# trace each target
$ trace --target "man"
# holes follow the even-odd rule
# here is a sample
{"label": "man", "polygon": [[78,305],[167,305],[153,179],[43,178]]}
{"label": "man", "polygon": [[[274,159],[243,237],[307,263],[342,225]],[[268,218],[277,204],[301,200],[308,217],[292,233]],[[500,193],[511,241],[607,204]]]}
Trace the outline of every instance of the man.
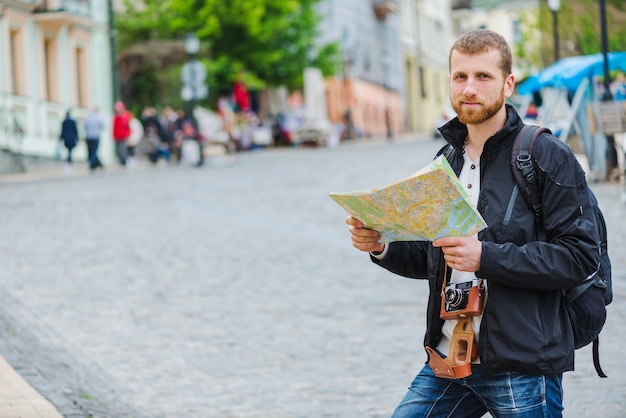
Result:
{"label": "man", "polygon": [[86,118],[84,122],[84,126],[87,146],[88,150],[88,157],[90,170],[93,171],[99,168],[104,168],[98,157],[98,152],[100,137],[105,127],[104,119],[97,106],[95,107]]}
{"label": "man", "polygon": [[72,171],[72,152],[78,142],[78,135],[77,126],[75,120],[72,118],[70,110],[67,110],[65,118],[62,123],[60,136],[60,140],[62,140],[66,149],[67,149],[67,154],[65,170],[68,173]]}
{"label": "man", "polygon": [[116,155],[121,166],[125,166],[127,161],[127,142],[131,133],[130,126],[130,119],[131,121],[130,113],[127,111],[123,102],[119,101],[114,104],[114,110],[115,114],[113,120],[113,137],[115,144]]}
{"label": "man", "polygon": [[[544,134],[537,140],[533,150],[543,188],[543,217],[540,223],[516,189],[510,163],[513,141],[523,125],[514,108],[504,103],[515,87],[510,47],[501,36],[489,30],[475,30],[463,34],[454,44],[449,54],[450,99],[458,116],[439,129],[448,144],[439,153],[447,156],[469,196],[489,225],[475,237],[446,237],[430,242],[396,242],[386,245],[379,243],[379,233],[365,228],[357,219],[348,218],[354,248],[371,253],[371,261],[399,275],[429,281],[426,336],[424,342],[430,360],[417,375],[392,417],[480,417],[488,412],[495,417],[557,417],[562,415],[562,373],[574,368],[574,345],[571,327],[561,290],[579,285],[596,271],[600,259],[593,213],[584,173],[569,148],[552,135]],[[442,311],[448,311],[447,297],[442,302],[443,284],[465,283],[482,278],[482,312],[470,318],[442,319]],[[438,377],[448,372],[442,365],[456,365],[468,361],[472,373],[464,377]],[[457,345],[456,325],[467,320],[474,338],[469,345]],[[462,350],[471,351],[472,342],[478,356],[471,356]]]}

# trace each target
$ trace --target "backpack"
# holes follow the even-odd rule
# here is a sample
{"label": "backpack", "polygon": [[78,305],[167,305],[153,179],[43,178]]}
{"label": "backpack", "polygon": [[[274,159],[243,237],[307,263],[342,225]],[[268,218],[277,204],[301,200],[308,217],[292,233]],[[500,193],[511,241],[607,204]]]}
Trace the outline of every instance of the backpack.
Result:
{"label": "backpack", "polygon": [[[607,231],[604,217],[600,209],[596,198],[591,189],[587,188],[592,205],[600,239],[601,257],[599,268],[592,278],[584,283],[572,289],[563,291],[574,334],[575,349],[583,347],[593,342],[592,346],[594,367],[600,377],[607,378],[602,370],[599,361],[599,334],[606,320],[606,306],[612,302],[611,264],[607,249]],[[512,172],[516,183],[529,208],[533,210],[537,218],[542,219],[541,185],[537,174],[536,163],[532,156],[532,147],[537,137],[543,133],[552,133],[546,128],[536,126],[524,125],[515,140],[511,156]]]}

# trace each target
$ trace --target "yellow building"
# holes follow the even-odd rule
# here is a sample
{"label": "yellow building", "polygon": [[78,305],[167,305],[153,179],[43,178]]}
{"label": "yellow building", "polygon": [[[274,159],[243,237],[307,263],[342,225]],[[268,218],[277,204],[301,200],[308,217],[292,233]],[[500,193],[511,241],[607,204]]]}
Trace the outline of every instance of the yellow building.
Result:
{"label": "yellow building", "polygon": [[[24,155],[54,158],[58,153],[60,127],[66,112],[70,110],[77,121],[82,140],[82,121],[90,108],[99,107],[107,121],[111,120],[113,90],[109,20],[110,1],[104,0],[0,0],[0,148],[11,151],[21,151]],[[99,154],[104,161],[111,161],[113,154],[109,123],[102,137]],[[77,160],[86,160],[86,145],[81,141],[75,153]]]}
{"label": "yellow building", "polygon": [[406,103],[406,117],[409,131],[418,131],[433,132],[441,118],[448,96],[448,52],[454,36],[451,24],[450,9],[450,2],[446,0],[435,2],[424,0],[402,0],[402,7],[401,39],[406,81],[406,88],[404,94],[404,99]]}

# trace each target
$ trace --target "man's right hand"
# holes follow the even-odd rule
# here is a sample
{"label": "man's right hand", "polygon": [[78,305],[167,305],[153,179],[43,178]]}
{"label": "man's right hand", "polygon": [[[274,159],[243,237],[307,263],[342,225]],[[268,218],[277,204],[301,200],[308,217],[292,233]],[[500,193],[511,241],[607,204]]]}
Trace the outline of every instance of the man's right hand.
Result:
{"label": "man's right hand", "polygon": [[380,253],[385,249],[385,245],[380,243],[381,236],[378,232],[371,229],[365,228],[361,222],[351,216],[347,216],[346,222],[349,226],[349,230],[351,234],[352,242],[354,247],[361,251],[367,252]]}

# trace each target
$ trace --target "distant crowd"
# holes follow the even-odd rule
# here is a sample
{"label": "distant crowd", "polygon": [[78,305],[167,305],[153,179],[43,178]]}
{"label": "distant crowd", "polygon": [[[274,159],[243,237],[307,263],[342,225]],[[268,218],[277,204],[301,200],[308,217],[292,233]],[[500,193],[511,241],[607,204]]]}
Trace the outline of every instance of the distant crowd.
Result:
{"label": "distant crowd", "polygon": [[[116,159],[121,166],[134,167],[140,159],[156,164],[162,160],[168,163],[190,162],[199,167],[204,164],[205,145],[209,142],[218,143],[224,147],[226,154],[253,148],[253,131],[262,124],[251,108],[251,97],[244,83],[239,79],[234,83],[232,94],[220,97],[217,103],[217,118],[219,118],[219,130],[214,138],[207,138],[202,134],[197,119],[182,109],[175,110],[169,106],[164,106],[159,113],[154,107],[145,107],[140,115],[134,115],[126,106],[124,102],[119,101],[114,104],[114,115],[110,125],[115,148]],[[94,108],[84,120],[84,129],[90,171],[102,169],[103,165],[98,156],[100,139],[108,124],[98,108]],[[72,170],[72,153],[79,140],[76,122],[68,111],[62,124],[60,137],[67,151],[66,170]],[[289,141],[285,139],[280,125],[272,126],[271,143],[277,145],[287,145]]]}
{"label": "distant crowd", "polygon": [[[111,125],[116,157],[120,165],[132,167],[137,164],[138,158],[144,158],[155,164],[162,159],[168,162],[178,162],[182,160],[183,145],[187,139],[195,144],[194,155],[196,159],[195,164],[200,167],[204,163],[203,152],[203,145],[204,139],[197,128],[195,121],[186,115],[185,111],[181,109],[175,111],[169,106],[164,107],[159,115],[153,107],[146,107],[139,118],[127,109],[123,102],[119,101],[114,104],[114,115]],[[91,170],[103,169],[103,165],[98,156],[98,150],[101,137],[107,125],[103,116],[98,108],[94,108],[84,120],[85,141],[87,146],[89,166]],[[76,122],[68,111],[62,124],[60,138],[67,150],[66,165],[66,170],[71,170],[72,160],[72,152],[79,140]]]}

